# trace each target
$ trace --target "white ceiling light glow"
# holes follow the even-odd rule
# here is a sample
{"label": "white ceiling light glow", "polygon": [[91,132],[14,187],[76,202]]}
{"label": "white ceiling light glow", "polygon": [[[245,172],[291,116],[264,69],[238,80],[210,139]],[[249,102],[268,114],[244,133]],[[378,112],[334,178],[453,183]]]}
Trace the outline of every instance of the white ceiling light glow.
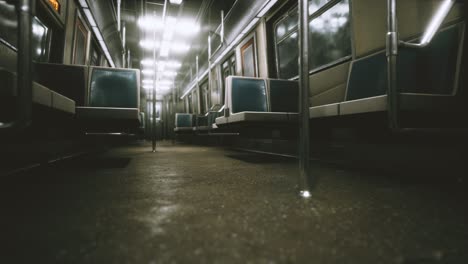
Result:
{"label": "white ceiling light glow", "polygon": [[182,2],[182,0],[169,0],[169,1],[171,4],[180,5]]}
{"label": "white ceiling light glow", "polygon": [[154,75],[154,70],[145,69],[140,72],[144,75],[146,75],[150,76]]}
{"label": "white ceiling light glow", "polygon": [[[175,17],[168,15],[163,18],[160,16],[151,15],[143,17],[138,20],[139,27],[145,32],[146,37],[139,42],[143,50],[147,50],[147,57],[141,61],[141,73],[147,80],[142,81],[142,85],[148,89],[155,89],[165,95],[170,89],[174,88],[174,82],[179,70],[182,66],[182,56],[190,50],[191,40],[200,31],[200,27],[195,20],[185,18]],[[171,4],[180,4],[182,0],[170,0]],[[156,84],[152,83],[151,77],[156,77]]]}
{"label": "white ceiling light glow", "polygon": [[159,48],[159,43],[155,42],[151,40],[141,40],[139,43],[141,47],[145,48],[143,49],[152,50],[154,48]]}

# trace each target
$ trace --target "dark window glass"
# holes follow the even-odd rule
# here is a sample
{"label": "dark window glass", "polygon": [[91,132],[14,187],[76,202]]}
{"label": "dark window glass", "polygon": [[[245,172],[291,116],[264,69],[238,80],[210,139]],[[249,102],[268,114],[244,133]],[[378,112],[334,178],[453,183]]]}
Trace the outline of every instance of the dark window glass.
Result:
{"label": "dark window glass", "polygon": [[297,9],[295,9],[286,16],[277,24],[276,31],[276,36],[277,40],[281,40],[284,36],[293,31],[297,30],[298,14]]}
{"label": "dark window glass", "polygon": [[206,95],[207,97],[207,92],[208,86],[206,81],[200,85],[200,114],[204,114],[206,109],[207,100]]}
{"label": "dark window glass", "polygon": [[74,45],[74,57],[73,64],[85,65],[86,61],[86,51],[87,45],[88,31],[80,19],[77,17]]}
{"label": "dark window glass", "polygon": [[278,59],[278,63],[280,71],[280,77],[284,79],[288,79],[298,75],[298,42],[297,38],[298,36],[297,32],[290,35],[285,39],[277,45]]}
{"label": "dark window glass", "polygon": [[[351,41],[350,28],[349,5],[349,0],[343,0],[332,6],[323,12],[324,6],[329,0],[309,0],[309,7],[310,20],[309,25],[309,69],[313,70],[325,65],[332,63],[340,59],[351,55]],[[277,64],[277,69],[279,78],[287,79],[292,78],[298,75],[298,44],[297,23],[298,19],[297,8],[295,8],[277,22],[275,26],[275,33]],[[323,13],[318,16],[313,13],[317,12],[321,7]],[[293,30],[289,30],[287,25],[289,26]]]}
{"label": "dark window glass", "polygon": [[100,52],[98,46],[94,41],[93,44],[92,43],[91,48],[90,65],[95,66],[100,66],[101,58]]}
{"label": "dark window glass", "polygon": [[331,0],[309,0],[309,11],[308,9],[309,15],[310,15],[314,13],[325,4]]}
{"label": "dark window glass", "polygon": [[192,96],[193,104],[193,113],[197,113],[197,114],[199,113],[199,109],[198,102],[199,101],[198,96],[198,92],[195,90],[193,93],[193,98]]}
{"label": "dark window glass", "polygon": [[255,77],[257,76],[256,71],[255,52],[254,47],[254,40],[252,37],[248,42],[244,44],[241,49],[242,67],[243,76],[251,77]]}
{"label": "dark window glass", "polygon": [[33,56],[33,60],[37,61],[38,62],[47,62],[48,60],[48,53],[47,55],[48,49],[48,36],[49,30],[36,16],[33,21],[32,30],[32,40]]}
{"label": "dark window glass", "polygon": [[193,113],[193,107],[192,98],[192,94],[189,94],[187,98],[189,99],[187,99],[188,103],[188,111],[189,113]]}
{"label": "dark window glass", "polygon": [[224,103],[225,97],[224,99],[225,91],[225,80],[228,76],[232,75],[236,75],[236,59],[235,55],[233,55],[225,61],[222,65],[222,92],[221,96],[222,100],[222,104],[224,104]]}
{"label": "dark window glass", "polygon": [[351,54],[350,31],[349,6],[348,0],[344,0],[329,9],[318,17],[309,22],[309,66],[311,70],[333,62],[339,59],[347,56]]}
{"label": "dark window glass", "polygon": [[[5,2],[0,1],[0,38],[2,42],[14,49],[17,49],[18,40],[17,37],[17,19],[15,9],[13,5],[6,4]],[[39,62],[48,62],[49,28],[41,21],[36,17],[34,17],[32,27],[32,40],[31,44],[33,60]]]}

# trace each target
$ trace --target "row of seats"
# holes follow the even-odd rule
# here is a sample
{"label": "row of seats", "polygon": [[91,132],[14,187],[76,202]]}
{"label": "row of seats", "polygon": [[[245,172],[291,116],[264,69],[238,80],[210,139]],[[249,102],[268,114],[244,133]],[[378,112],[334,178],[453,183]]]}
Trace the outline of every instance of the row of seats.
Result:
{"label": "row of seats", "polygon": [[85,129],[103,131],[105,130],[114,131],[124,129],[139,128],[143,122],[140,112],[140,74],[139,70],[133,69],[123,69],[89,66],[56,64],[44,63],[39,63],[35,65],[35,77],[37,81],[54,90],[64,94],[76,101],[76,118]]}
{"label": "row of seats", "polygon": [[[34,105],[38,106],[59,112],[71,115],[75,114],[75,101],[67,97],[36,82],[33,82],[32,91],[32,101]],[[17,86],[17,74],[4,69],[0,68],[0,91],[1,103],[0,114],[2,121],[13,121],[15,117],[14,109],[16,100],[15,99],[18,93]]]}
{"label": "row of seats", "polygon": [[176,134],[189,133],[206,133],[217,129],[215,122],[216,118],[222,115],[223,108],[219,105],[215,105],[204,115],[199,115],[187,113],[176,113],[175,118],[175,126],[174,131]]}
{"label": "row of seats", "polygon": [[[397,85],[400,91],[400,107],[401,111],[418,112],[440,112],[457,111],[456,100],[459,68],[461,57],[461,48],[463,27],[459,24],[444,28],[436,37],[431,44],[423,49],[400,48],[397,71],[398,80]],[[216,118],[216,125],[221,127],[237,124],[251,125],[251,123],[286,123],[297,122],[298,90],[298,82],[294,81],[230,76],[226,79],[226,95],[225,100],[228,111],[226,116]],[[320,85],[326,85],[333,80],[333,68],[340,69],[344,66],[350,65],[345,94],[342,101],[309,107],[309,115],[311,119],[338,116],[346,116],[358,114],[387,111],[387,73],[385,52],[381,51],[359,59],[337,65],[312,76],[317,76],[321,78],[313,78],[309,85],[316,90],[321,90]]]}
{"label": "row of seats", "polygon": [[[32,89],[33,104],[44,108],[48,108],[68,114],[76,119],[81,128],[87,131],[93,130],[106,132],[106,130],[114,132],[130,129],[140,129],[143,122],[140,110],[140,92],[139,88],[140,78],[140,70],[130,69],[124,69],[43,63],[35,63],[34,68],[34,81]],[[0,68],[0,81],[1,85],[0,92],[2,102],[0,112],[1,121],[10,121],[15,118],[14,112],[15,98],[18,92],[16,85],[17,78],[15,73]]]}
{"label": "row of seats", "polygon": [[224,116],[216,118],[216,125],[219,126],[248,122],[258,122],[262,123],[267,122],[294,122],[297,120],[298,104],[298,81],[255,78],[235,76],[230,76],[226,78],[226,111]]}

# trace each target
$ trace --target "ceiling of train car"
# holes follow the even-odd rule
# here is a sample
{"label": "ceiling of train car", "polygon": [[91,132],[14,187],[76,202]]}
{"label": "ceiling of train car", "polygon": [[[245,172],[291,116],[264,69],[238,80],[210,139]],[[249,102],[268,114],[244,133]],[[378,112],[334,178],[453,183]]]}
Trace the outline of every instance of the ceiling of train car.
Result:
{"label": "ceiling of train car", "polygon": [[132,67],[142,69],[143,88],[148,89],[152,89],[152,80],[154,75],[153,52],[153,45],[156,45],[156,69],[158,81],[157,86],[158,94],[167,94],[174,86],[173,84],[178,76],[186,67],[183,66],[183,61],[190,51],[192,44],[200,31],[199,20],[200,15],[206,10],[207,4],[213,0],[183,0],[180,4],[174,3],[178,0],[167,0],[165,21],[162,21],[165,0],[122,0],[121,9],[122,15],[122,19],[125,23],[127,28],[127,36],[126,43],[128,48],[131,52],[132,62]]}

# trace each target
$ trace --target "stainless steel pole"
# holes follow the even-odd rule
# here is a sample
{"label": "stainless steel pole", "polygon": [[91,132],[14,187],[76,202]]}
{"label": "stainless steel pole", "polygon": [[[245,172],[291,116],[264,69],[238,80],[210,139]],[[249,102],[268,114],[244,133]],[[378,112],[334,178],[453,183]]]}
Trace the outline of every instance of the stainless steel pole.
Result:
{"label": "stainless steel pole", "polygon": [[[205,104],[207,107],[206,111],[209,112],[210,108],[209,100],[208,100],[211,95],[211,85],[212,79],[211,72],[212,62],[211,58],[212,54],[211,37],[211,34],[209,32],[208,39],[208,87],[206,93],[206,97]],[[211,128],[211,124],[207,124],[210,126]]]}
{"label": "stainless steel pole", "polygon": [[387,67],[387,108],[388,124],[390,129],[399,129],[399,94],[397,84],[397,67],[398,45],[397,17],[396,12],[396,0],[387,0],[387,26],[388,30],[386,38],[386,45]]}
{"label": "stainless steel pole", "polygon": [[156,44],[155,46],[156,40],[156,29],[154,29],[153,32],[153,45],[154,43],[153,52],[153,67],[154,73],[153,78],[153,82],[152,103],[152,152],[156,152],[157,133],[156,118],[156,91],[157,73],[156,52]]}
{"label": "stainless steel pole", "polygon": [[197,101],[197,111],[193,111],[197,113],[196,114],[200,113],[200,102],[201,102],[200,98],[199,75],[199,58],[197,54],[196,59],[196,77]]}
{"label": "stainless steel pole", "polygon": [[308,21],[308,0],[298,0],[299,12],[299,130],[300,128],[299,134],[300,138],[299,143],[299,168],[300,172],[299,177],[299,187],[300,195],[305,198],[310,197],[313,180],[310,170],[310,165],[309,161],[310,153],[309,124],[309,65],[308,61],[309,53],[308,38],[309,34]]}
{"label": "stainless steel pole", "polygon": [[32,38],[32,22],[35,12],[35,0],[20,0],[15,3],[15,1],[9,1],[15,4],[18,20],[18,47],[17,70],[17,91],[18,93],[16,105],[16,114],[15,121],[4,123],[0,123],[0,128],[23,128],[27,127],[31,124],[32,106],[32,84],[33,82],[32,77],[32,50],[31,46]]}

